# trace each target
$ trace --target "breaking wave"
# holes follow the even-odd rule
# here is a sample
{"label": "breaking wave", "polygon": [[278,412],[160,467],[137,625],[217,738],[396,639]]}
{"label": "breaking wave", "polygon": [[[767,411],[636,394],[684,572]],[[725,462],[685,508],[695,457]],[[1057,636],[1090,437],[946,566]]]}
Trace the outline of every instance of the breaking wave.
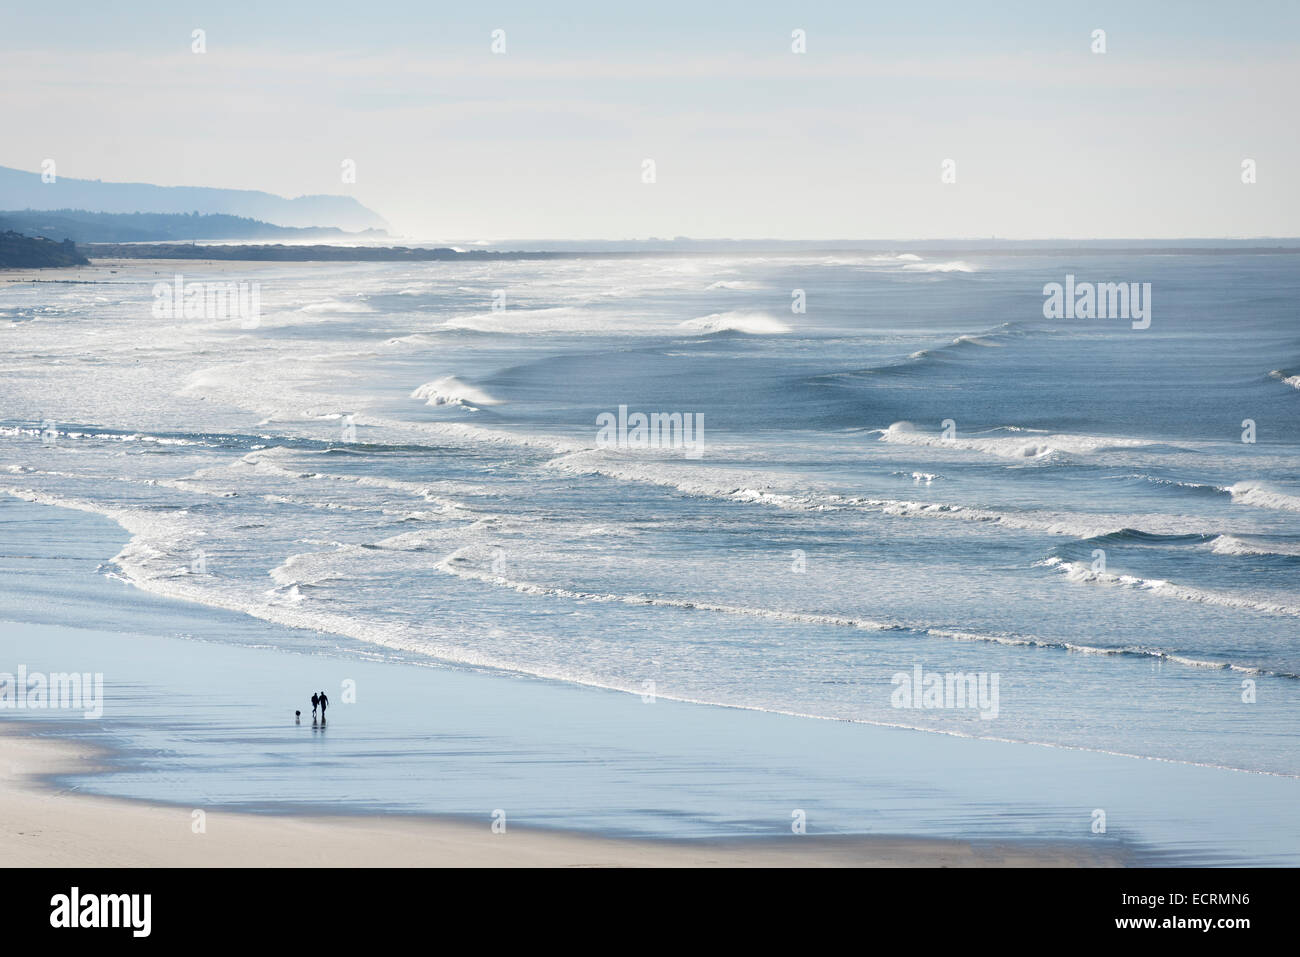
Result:
{"label": "breaking wave", "polygon": [[726,332],[733,332],[751,335],[770,335],[790,333],[791,329],[786,323],[766,313],[736,311],[714,314],[685,321],[680,324],[679,328],[707,334]]}
{"label": "breaking wave", "polygon": [[424,399],[428,405],[456,405],[471,409],[480,406],[499,405],[501,401],[482,390],[453,376],[447,376],[417,387],[410,395],[411,398]]}
{"label": "breaking wave", "polygon": [[1072,582],[1084,584],[1097,584],[1141,590],[1161,596],[1237,609],[1255,611],[1273,615],[1300,616],[1300,605],[1262,599],[1243,597],[1177,584],[1161,579],[1147,579],[1134,576],[1094,570],[1088,563],[1067,561],[1058,557],[1052,557],[1042,561],[1042,565],[1059,569]]}

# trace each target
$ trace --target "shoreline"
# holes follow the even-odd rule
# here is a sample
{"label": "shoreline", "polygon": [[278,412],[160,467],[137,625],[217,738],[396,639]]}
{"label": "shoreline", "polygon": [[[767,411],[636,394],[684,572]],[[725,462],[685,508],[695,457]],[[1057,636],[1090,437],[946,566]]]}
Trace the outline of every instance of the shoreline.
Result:
{"label": "shoreline", "polygon": [[[342,639],[323,655],[313,637],[238,614],[139,591],[101,575],[103,556],[119,546],[124,531],[108,518],[17,501],[9,503],[8,526],[43,562],[42,593],[55,602],[32,614],[32,583],[20,576],[0,591],[0,627],[7,636],[7,669],[106,674],[105,721],[67,720],[69,712],[0,713],[0,800],[0,849],[8,861],[59,862],[292,865],[327,848],[343,864],[475,866],[1034,866],[1288,864],[1295,856],[1294,779],[1019,744],[664,700],[650,709],[637,696],[539,679],[375,658]],[[327,735],[293,721],[293,688],[334,687],[353,678],[362,690],[357,704],[342,706]],[[189,827],[194,809],[221,823],[220,841],[194,845]],[[809,833],[791,841],[791,809],[807,808]],[[509,840],[490,831],[493,808],[509,808]],[[1107,810],[1110,832],[1088,833],[1094,807]],[[118,835],[114,813],[131,822],[130,834]]]}
{"label": "shoreline", "polygon": [[102,767],[103,750],[40,734],[32,724],[10,720],[0,724],[0,838],[4,867],[303,867],[307,866],[464,867],[1018,867],[1125,866],[1129,857],[1110,848],[1096,850],[1061,843],[1024,841],[970,841],[898,836],[814,836],[730,840],[639,840],[507,825],[505,833],[494,833],[489,819],[480,824],[425,815],[273,815],[221,810],[202,811],[202,833],[196,833],[196,809],[77,793],[52,783],[60,775],[93,773]]}

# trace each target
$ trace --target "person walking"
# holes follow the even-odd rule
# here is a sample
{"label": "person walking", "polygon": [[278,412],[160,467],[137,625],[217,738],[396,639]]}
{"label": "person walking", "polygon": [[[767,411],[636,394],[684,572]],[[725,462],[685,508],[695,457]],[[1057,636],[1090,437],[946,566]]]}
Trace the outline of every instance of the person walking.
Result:
{"label": "person walking", "polygon": [[312,716],[314,722],[315,720],[318,706],[320,699],[320,695],[314,692],[311,698],[312,710]]}
{"label": "person walking", "polygon": [[325,715],[328,704],[328,696],[322,691],[321,691],[318,698],[321,714],[321,719],[322,725],[325,721]]}

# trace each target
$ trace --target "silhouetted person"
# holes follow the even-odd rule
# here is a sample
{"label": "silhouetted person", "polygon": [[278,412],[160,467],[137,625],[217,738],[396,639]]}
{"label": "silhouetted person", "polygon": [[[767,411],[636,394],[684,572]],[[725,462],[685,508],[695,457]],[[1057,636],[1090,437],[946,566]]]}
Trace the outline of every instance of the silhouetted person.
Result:
{"label": "silhouetted person", "polygon": [[328,704],[328,698],[323,691],[319,693],[319,703],[321,714],[321,719],[322,725],[325,721],[325,715]]}
{"label": "silhouetted person", "polygon": [[320,695],[314,692],[311,698],[313,720],[315,721],[317,709],[320,699]]}

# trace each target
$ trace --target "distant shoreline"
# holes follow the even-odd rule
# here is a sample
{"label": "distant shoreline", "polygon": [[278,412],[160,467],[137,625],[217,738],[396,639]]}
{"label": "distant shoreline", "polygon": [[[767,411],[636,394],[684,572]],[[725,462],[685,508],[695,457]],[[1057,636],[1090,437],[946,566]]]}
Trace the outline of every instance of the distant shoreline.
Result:
{"label": "distant shoreline", "polygon": [[[461,250],[449,247],[294,245],[273,244],[207,245],[174,243],[98,244],[79,244],[78,249],[90,259],[141,259],[296,262],[395,262],[535,260],[586,258],[626,259],[656,257],[702,257],[724,255],[798,254],[811,255],[851,252],[878,252],[868,248],[823,247],[763,249],[759,247],[717,248],[573,250]],[[1235,246],[1215,247],[1193,246],[1150,247],[1072,246],[1059,247],[980,245],[927,248],[902,244],[877,251],[903,250],[919,256],[981,255],[985,256],[1116,255],[1228,255],[1300,253],[1300,246]]]}

